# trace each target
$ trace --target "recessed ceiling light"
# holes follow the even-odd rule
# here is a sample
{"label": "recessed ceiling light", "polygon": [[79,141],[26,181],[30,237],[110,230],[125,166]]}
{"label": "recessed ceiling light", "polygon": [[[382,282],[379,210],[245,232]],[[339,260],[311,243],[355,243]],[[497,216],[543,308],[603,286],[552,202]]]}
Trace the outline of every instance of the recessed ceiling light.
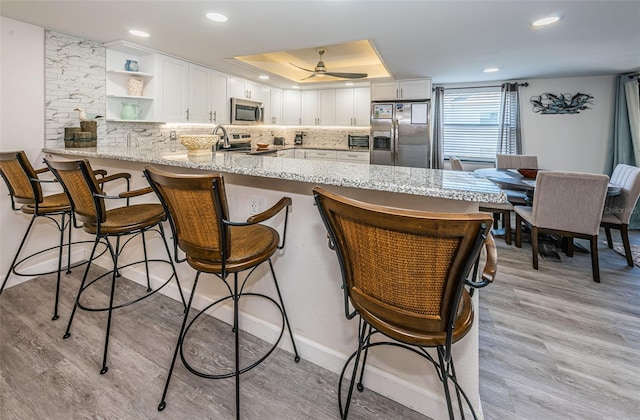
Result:
{"label": "recessed ceiling light", "polygon": [[297,89],[299,89],[301,87],[297,85],[292,85],[292,88]]}
{"label": "recessed ceiling light", "polygon": [[227,22],[228,18],[224,15],[220,13],[214,12],[210,12],[212,13],[207,13],[206,17],[211,20],[215,22]]}
{"label": "recessed ceiling light", "polygon": [[145,37],[145,38],[150,36],[149,33],[143,31],[137,30],[129,30],[129,33],[135,36],[141,37]]}
{"label": "recessed ceiling light", "polygon": [[259,79],[266,80],[270,79],[269,78],[269,76],[267,75],[261,74],[260,76],[259,74]]}
{"label": "recessed ceiling light", "polygon": [[354,85],[353,82],[345,82],[345,85],[348,86],[352,86]]}
{"label": "recessed ceiling light", "polygon": [[491,67],[493,68],[487,68],[482,71],[486,73],[491,73],[499,71],[500,69],[496,67]]}
{"label": "recessed ceiling light", "polygon": [[531,26],[536,27],[540,27],[549,25],[557,22],[561,19],[560,18],[559,16],[549,16],[544,18],[536,20],[537,21],[532,22]]}

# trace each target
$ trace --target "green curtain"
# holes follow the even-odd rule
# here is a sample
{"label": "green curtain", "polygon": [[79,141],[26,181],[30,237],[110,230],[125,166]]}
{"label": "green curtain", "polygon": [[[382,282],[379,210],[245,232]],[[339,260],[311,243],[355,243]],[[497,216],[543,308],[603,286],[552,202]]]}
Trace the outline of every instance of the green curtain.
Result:
{"label": "green curtain", "polygon": [[431,169],[444,169],[443,152],[443,107],[444,87],[435,87],[433,101],[433,111],[432,132],[433,136],[431,152]]}
{"label": "green curtain", "polygon": [[[636,166],[640,163],[640,89],[638,83],[638,75],[631,75],[624,74],[616,76],[616,86],[614,110],[613,130],[607,156],[607,171],[610,176],[616,165],[621,163]],[[637,205],[630,221],[629,229],[640,229],[640,205]]]}

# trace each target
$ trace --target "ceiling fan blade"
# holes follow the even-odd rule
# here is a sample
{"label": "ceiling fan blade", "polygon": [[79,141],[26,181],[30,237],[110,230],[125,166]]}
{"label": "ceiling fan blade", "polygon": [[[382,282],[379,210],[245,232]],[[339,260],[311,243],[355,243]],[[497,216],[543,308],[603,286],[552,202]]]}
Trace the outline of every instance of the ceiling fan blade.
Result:
{"label": "ceiling fan blade", "polygon": [[289,64],[290,64],[302,70],[306,70],[305,71],[313,73],[314,71],[315,70],[311,70],[303,68],[295,64],[290,62]]}
{"label": "ceiling fan blade", "polygon": [[309,76],[302,79],[299,80],[301,81],[306,80],[310,78],[316,77],[316,73],[315,72],[313,73]]}
{"label": "ceiling fan blade", "polygon": [[365,73],[347,73],[329,72],[324,73],[328,76],[351,79],[358,79],[365,78],[369,75]]}

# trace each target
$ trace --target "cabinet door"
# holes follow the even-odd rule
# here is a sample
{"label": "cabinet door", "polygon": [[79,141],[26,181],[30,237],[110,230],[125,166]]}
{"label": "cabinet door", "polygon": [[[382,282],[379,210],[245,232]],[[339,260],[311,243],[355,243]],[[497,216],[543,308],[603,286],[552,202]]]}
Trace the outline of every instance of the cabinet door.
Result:
{"label": "cabinet door", "polygon": [[220,124],[228,124],[230,121],[229,111],[230,113],[230,104],[227,98],[227,78],[223,75],[212,71],[210,75],[211,97],[211,107],[209,117],[208,115],[209,122]]}
{"label": "cabinet door", "polygon": [[227,85],[228,98],[233,98],[248,99],[247,91],[245,85],[245,80],[243,79],[229,77]]}
{"label": "cabinet door", "polygon": [[399,98],[399,86],[398,82],[380,82],[376,83],[371,83],[371,100],[393,100]]}
{"label": "cabinet door", "polygon": [[329,90],[322,90],[318,91],[318,103],[317,124],[325,126],[331,126],[335,125],[335,90],[331,89]]}
{"label": "cabinet door", "polygon": [[284,125],[301,125],[301,92],[297,91],[283,90],[283,104],[282,119]]}
{"label": "cabinet door", "polygon": [[186,122],[186,112],[188,105],[188,83],[189,75],[187,62],[175,59],[171,57],[161,55],[158,60],[159,66],[158,70],[159,78],[159,93],[158,97],[159,113],[158,120],[169,122]]}
{"label": "cabinet door", "polygon": [[370,126],[370,103],[371,102],[370,95],[370,89],[366,87],[362,88],[354,88],[354,110],[353,125],[358,126]]}
{"label": "cabinet door", "polygon": [[262,104],[264,114],[263,116],[265,125],[269,122],[271,118],[271,88],[265,85],[252,83],[246,85],[250,96],[250,100],[258,102]]}
{"label": "cabinet door", "polygon": [[301,125],[318,125],[318,91],[312,90],[311,90],[301,92],[302,102],[301,114],[302,120]]}
{"label": "cabinet door", "polygon": [[425,99],[429,99],[431,96],[431,84],[429,79],[421,79],[417,80],[407,80],[399,82],[399,90],[401,99],[411,99],[409,100],[418,99],[420,100]]}
{"label": "cabinet door", "polygon": [[271,90],[271,119],[267,122],[265,119],[265,124],[282,124],[282,90],[273,88]]}
{"label": "cabinet door", "polygon": [[354,117],[354,89],[350,88],[345,89],[335,89],[335,124],[339,126],[349,126],[354,125],[353,119]]}
{"label": "cabinet door", "polygon": [[193,64],[189,64],[189,102],[187,120],[193,123],[209,123],[209,113],[211,109],[210,100],[211,102],[210,87],[210,76],[211,70],[205,67]]}

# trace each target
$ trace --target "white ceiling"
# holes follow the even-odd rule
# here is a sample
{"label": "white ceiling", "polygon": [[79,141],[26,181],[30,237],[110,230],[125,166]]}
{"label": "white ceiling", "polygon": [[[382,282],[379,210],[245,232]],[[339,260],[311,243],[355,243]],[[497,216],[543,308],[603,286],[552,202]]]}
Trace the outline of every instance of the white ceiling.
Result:
{"label": "white ceiling", "polygon": [[[282,1],[271,0],[253,1],[55,1],[2,1],[0,11],[2,16],[101,42],[126,40],[220,70],[258,81],[259,72],[230,58],[236,56],[323,46],[364,39],[369,39],[394,79],[432,77],[434,83],[456,83],[612,74],[640,70],[640,1],[556,1],[520,0],[486,1],[372,0]],[[560,23],[538,30],[530,29],[529,22],[553,13],[564,16]],[[205,19],[205,12],[218,11],[228,16],[229,22],[217,24]],[[273,76],[268,83],[282,87],[291,87],[291,81]],[[133,28],[149,32],[151,37],[143,40],[127,33]],[[482,69],[495,66],[501,69],[498,73],[484,74]],[[314,61],[305,65],[313,68]]]}

